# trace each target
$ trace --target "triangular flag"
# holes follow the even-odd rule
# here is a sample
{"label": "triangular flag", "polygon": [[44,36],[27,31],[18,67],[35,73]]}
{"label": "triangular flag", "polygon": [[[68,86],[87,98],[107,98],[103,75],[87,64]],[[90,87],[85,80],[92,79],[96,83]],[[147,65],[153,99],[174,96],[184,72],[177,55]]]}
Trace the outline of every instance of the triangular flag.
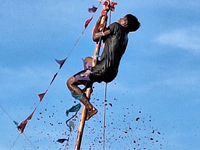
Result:
{"label": "triangular flag", "polygon": [[58,139],[57,142],[62,143],[66,141],[68,139]]}
{"label": "triangular flag", "polygon": [[58,73],[56,73],[53,77],[53,78],[50,83],[50,86],[52,84]]}
{"label": "triangular flag", "polygon": [[40,102],[41,102],[43,98],[46,93],[47,92],[39,94],[38,93],[39,101]]}
{"label": "triangular flag", "polygon": [[97,9],[98,8],[93,5],[92,8],[88,8],[88,12],[93,13],[95,13]]}
{"label": "triangular flag", "polygon": [[15,121],[13,121],[16,126],[18,126],[19,123]]}
{"label": "triangular flag", "polygon": [[20,134],[22,134],[26,126],[27,122],[27,120],[23,120],[25,121],[21,122],[19,126],[17,126],[18,130],[20,130]]}
{"label": "triangular flag", "polygon": [[65,62],[67,58],[66,58],[62,60],[59,60],[55,59],[55,61],[61,66],[58,68],[61,68]]}
{"label": "triangular flag", "polygon": [[89,23],[90,23],[93,18],[93,15],[91,18],[86,21],[84,26],[86,29]]}
{"label": "triangular flag", "polygon": [[36,109],[36,107],[33,112],[32,112],[30,116],[29,114],[29,117],[25,120],[31,120],[34,113]]}
{"label": "triangular flag", "polygon": [[78,112],[80,110],[81,106],[80,102],[79,104],[76,105],[71,107],[70,109],[66,111],[66,116],[68,116],[69,112]]}

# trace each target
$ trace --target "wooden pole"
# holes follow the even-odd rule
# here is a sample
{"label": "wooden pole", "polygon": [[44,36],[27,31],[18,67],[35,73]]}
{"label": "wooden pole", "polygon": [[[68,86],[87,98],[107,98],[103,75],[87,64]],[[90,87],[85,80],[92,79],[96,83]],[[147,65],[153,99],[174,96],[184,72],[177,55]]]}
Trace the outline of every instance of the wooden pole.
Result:
{"label": "wooden pole", "polygon": [[[79,125],[77,136],[76,142],[74,150],[80,150],[81,144],[83,133],[85,122],[86,116],[86,112],[87,114],[85,106],[83,106],[82,112],[80,120]],[[93,56],[93,59],[92,66],[95,66],[97,62],[100,49],[101,45],[101,39],[98,40],[100,41],[96,44]],[[101,13],[104,14],[102,18],[101,19],[100,26],[99,31],[103,31],[104,30],[107,18],[107,14],[108,10],[104,10],[104,8]],[[92,92],[92,86],[88,88],[87,89],[85,93],[89,100]],[[112,0],[106,0],[107,3],[104,2],[104,5],[109,5],[110,7],[110,1]],[[102,25],[104,26],[101,26]]]}
{"label": "wooden pole", "polygon": [[[83,134],[84,127],[85,123],[86,113],[86,108],[87,107],[83,106],[82,112],[79,125],[77,136],[76,142],[74,150],[80,150],[81,143]],[[88,88],[86,92],[87,97],[89,94],[90,96],[91,90],[91,88]]]}
{"label": "wooden pole", "polygon": [[[87,110],[86,112],[86,108],[87,107],[83,106],[82,112],[80,120],[79,125],[77,136],[76,142],[74,150],[80,150],[81,144],[83,133],[85,122],[86,116]],[[100,40],[98,44],[96,44],[93,57],[93,61],[92,66],[95,66],[98,58],[98,56],[100,49],[101,42]],[[87,89],[85,93],[89,100],[92,92],[92,86],[88,88]]]}

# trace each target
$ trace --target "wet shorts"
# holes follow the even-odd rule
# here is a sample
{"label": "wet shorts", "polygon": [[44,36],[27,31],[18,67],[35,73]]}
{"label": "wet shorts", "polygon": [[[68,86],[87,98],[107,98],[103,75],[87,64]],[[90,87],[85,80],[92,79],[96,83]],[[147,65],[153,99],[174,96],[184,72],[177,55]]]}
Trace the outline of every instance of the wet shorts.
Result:
{"label": "wet shorts", "polygon": [[81,84],[85,85],[85,84],[89,82],[93,83],[95,82],[99,82],[99,83],[103,81],[107,83],[112,81],[116,76],[117,75],[116,71],[111,70],[106,72],[104,68],[98,68],[94,67],[90,70],[92,71],[88,74],[89,70],[90,71],[89,69],[83,70],[74,75],[75,78],[81,82]]}

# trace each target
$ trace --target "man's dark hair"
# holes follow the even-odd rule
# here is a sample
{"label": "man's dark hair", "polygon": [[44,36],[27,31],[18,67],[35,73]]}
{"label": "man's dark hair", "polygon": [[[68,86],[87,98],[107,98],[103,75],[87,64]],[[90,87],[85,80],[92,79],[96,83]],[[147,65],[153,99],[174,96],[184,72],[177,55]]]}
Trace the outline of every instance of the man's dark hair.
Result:
{"label": "man's dark hair", "polygon": [[140,26],[140,23],[136,17],[131,14],[127,14],[125,17],[127,18],[128,22],[128,27],[127,28],[129,31],[130,32],[136,31]]}

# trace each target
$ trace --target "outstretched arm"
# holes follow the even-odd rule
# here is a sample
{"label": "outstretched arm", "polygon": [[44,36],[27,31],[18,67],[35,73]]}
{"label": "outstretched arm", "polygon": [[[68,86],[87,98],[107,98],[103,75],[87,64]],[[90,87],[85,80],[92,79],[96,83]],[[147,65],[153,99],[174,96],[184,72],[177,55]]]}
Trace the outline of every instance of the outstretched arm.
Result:
{"label": "outstretched arm", "polygon": [[110,34],[110,30],[101,31],[101,33],[98,29],[98,28],[100,24],[102,16],[101,16],[96,23],[96,24],[93,31],[93,41],[97,42],[99,39],[100,38],[102,37]]}

